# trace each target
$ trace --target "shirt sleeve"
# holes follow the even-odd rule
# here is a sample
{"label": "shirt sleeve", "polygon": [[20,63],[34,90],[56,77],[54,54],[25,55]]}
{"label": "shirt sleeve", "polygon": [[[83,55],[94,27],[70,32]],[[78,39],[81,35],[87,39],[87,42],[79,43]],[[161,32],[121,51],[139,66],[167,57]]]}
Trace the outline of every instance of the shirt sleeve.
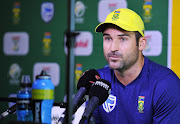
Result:
{"label": "shirt sleeve", "polygon": [[178,77],[175,76],[177,75],[166,75],[166,76],[158,80],[155,87],[154,92],[153,104],[154,108],[153,124],[180,124],[180,81]]}

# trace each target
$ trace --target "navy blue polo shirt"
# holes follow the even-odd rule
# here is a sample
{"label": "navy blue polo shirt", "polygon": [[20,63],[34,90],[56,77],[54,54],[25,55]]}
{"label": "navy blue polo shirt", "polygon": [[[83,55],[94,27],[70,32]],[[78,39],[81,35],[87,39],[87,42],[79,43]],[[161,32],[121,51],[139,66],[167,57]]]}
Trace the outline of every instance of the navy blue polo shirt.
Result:
{"label": "navy blue polo shirt", "polygon": [[107,100],[102,105],[95,109],[93,116],[95,117],[96,123],[105,124],[153,124],[151,123],[158,124],[167,124],[165,123],[174,124],[180,124],[180,80],[173,71],[167,68],[152,61],[145,57],[144,65],[138,77],[133,81],[129,84],[125,86],[120,82],[118,80],[115,75],[113,70],[107,67],[97,70],[102,78],[108,80],[111,84],[111,92]]}

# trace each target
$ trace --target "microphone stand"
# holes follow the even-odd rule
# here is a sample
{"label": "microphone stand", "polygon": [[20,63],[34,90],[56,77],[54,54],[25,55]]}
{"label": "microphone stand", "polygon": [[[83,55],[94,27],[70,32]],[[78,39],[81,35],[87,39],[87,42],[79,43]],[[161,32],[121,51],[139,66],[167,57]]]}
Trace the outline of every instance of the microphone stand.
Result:
{"label": "microphone stand", "polygon": [[[7,116],[13,114],[16,110],[16,104],[13,105],[13,106],[9,108],[0,115],[0,120],[1,120]],[[0,102],[15,102],[16,103],[17,98],[13,97],[10,98],[0,97]],[[55,102],[54,101],[53,106],[59,106],[61,108],[67,108],[67,103],[65,102],[58,102],[60,103]]]}
{"label": "microphone stand", "polygon": [[[17,98],[13,97],[10,98],[0,97],[0,102],[16,102]],[[67,103],[65,102],[57,102],[59,103],[55,102],[54,101],[53,106],[59,106],[61,108],[66,108],[67,107]]]}
{"label": "microphone stand", "polygon": [[74,90],[74,78],[75,70],[74,72],[75,66],[74,67],[75,63],[74,49],[75,43],[75,36],[79,34],[74,32],[75,30],[75,16],[74,12],[75,8],[75,0],[68,0],[68,28],[66,33],[67,39],[67,40],[66,44],[68,49],[67,62],[67,67],[66,82],[67,80],[66,86],[67,102],[67,116],[68,114],[66,121],[69,124],[71,124],[73,111],[72,108],[72,98]]}
{"label": "microphone stand", "polygon": [[16,102],[16,97],[7,98],[3,97],[0,97],[0,102]]}

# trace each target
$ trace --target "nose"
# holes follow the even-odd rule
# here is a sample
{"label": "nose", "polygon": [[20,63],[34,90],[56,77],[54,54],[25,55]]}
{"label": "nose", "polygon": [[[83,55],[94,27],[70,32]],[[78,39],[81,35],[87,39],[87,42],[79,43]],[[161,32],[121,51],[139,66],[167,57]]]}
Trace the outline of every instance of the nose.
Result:
{"label": "nose", "polygon": [[111,44],[111,48],[110,48],[112,52],[114,51],[118,51],[119,45],[118,41],[114,40],[113,41]]}

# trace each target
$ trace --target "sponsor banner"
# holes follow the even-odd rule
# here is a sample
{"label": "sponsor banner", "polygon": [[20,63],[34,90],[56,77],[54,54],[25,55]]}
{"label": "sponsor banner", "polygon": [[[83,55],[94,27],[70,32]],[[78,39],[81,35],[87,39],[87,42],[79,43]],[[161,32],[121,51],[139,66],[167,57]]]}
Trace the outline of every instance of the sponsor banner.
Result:
{"label": "sponsor banner", "polygon": [[[93,36],[91,32],[86,31],[82,31],[78,33],[80,33],[80,34],[76,36],[75,41],[75,48],[74,52],[76,56],[87,56],[91,55],[91,54],[93,50]],[[64,46],[65,50],[66,55],[67,53],[66,38],[66,36],[64,42],[65,48]]]}
{"label": "sponsor banner", "polygon": [[143,54],[146,56],[159,56],[162,52],[162,35],[160,31],[155,31],[151,30],[153,31],[145,31],[145,36],[147,40],[147,43],[145,49],[143,50]]}
{"label": "sponsor banner", "polygon": [[120,1],[116,0],[100,0],[98,4],[98,21],[101,23],[105,21],[106,17],[108,14],[116,9],[121,8],[127,8],[127,1],[125,0],[118,0]]}
{"label": "sponsor banner", "polygon": [[7,32],[4,34],[3,43],[3,51],[5,55],[16,55],[14,56],[22,55],[26,55],[29,51],[29,36],[27,32]]}
{"label": "sponsor banner", "polygon": [[54,86],[58,86],[60,81],[60,68],[58,64],[56,63],[41,62],[37,63],[36,62],[33,68],[33,78],[35,82],[35,77],[40,74],[42,70],[44,70],[48,73],[47,74],[51,76],[51,80]]}

